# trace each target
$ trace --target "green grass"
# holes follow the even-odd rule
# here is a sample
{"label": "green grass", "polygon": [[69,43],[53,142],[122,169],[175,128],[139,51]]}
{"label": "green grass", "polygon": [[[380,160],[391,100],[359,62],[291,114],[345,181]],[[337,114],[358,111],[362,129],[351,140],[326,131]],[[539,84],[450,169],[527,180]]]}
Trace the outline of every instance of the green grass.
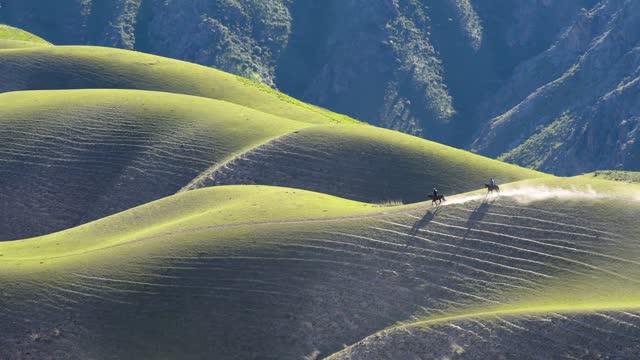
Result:
{"label": "green grass", "polygon": [[[443,194],[450,195],[482,188],[492,176],[500,183],[548,176],[542,173],[507,164],[419,138],[370,126],[365,127],[354,125],[325,125],[305,128],[278,140],[274,145],[247,155],[232,164],[233,171],[213,169],[217,179],[223,178],[226,185],[240,181],[270,185],[287,186],[321,192],[352,199],[369,202],[400,201],[406,203],[423,201],[434,186]],[[189,188],[213,185],[211,181],[197,179]]]}
{"label": "green grass", "polygon": [[[5,205],[13,210],[8,215],[12,220],[0,225],[0,232],[14,238],[60,230],[174,194],[202,173],[272,139],[311,125],[281,118],[223,101],[177,94],[128,90],[67,90],[14,92],[0,95],[0,123],[3,129],[0,151],[3,155],[0,161],[5,172]],[[33,209],[38,209],[38,216],[32,216]],[[57,211],[63,205],[67,211]],[[50,194],[43,197],[42,190]]]}
{"label": "green grass", "polygon": [[141,53],[107,48],[76,46],[18,49],[5,51],[0,58],[0,63],[6,70],[0,77],[2,91],[19,90],[71,89],[94,88],[113,88],[151,90],[192,95],[227,101],[274,115],[302,122],[313,123],[357,122],[347,117],[309,105],[246,79],[214,69],[189,63]]}
{"label": "green grass", "polygon": [[29,48],[34,47],[43,46],[47,46],[49,45],[29,41],[17,40],[4,39],[0,39],[0,50],[7,49]]}
{"label": "green grass", "polygon": [[593,173],[582,175],[587,178],[593,178],[610,180],[622,182],[633,183],[640,183],[640,172],[623,171],[601,170]]}
{"label": "green grass", "polygon": [[[29,43],[33,46],[36,45],[51,45],[50,43],[39,37],[26,31],[9,26],[0,24],[0,40],[7,40],[24,42]],[[0,43],[0,50],[5,45],[9,44],[5,42],[6,43]]]}
{"label": "green grass", "polygon": [[301,190],[275,187],[243,186],[226,186],[187,192],[146,204],[136,208],[79,227],[32,239],[0,243],[0,265],[9,266],[15,270],[24,266],[37,265],[46,260],[77,261],[86,253],[126,244],[135,241],[148,241],[149,246],[155,246],[153,238],[160,237],[164,234],[179,235],[181,231],[200,228],[214,232],[216,228],[275,222],[294,222],[363,215],[381,211],[379,207]]}
{"label": "green grass", "polygon": [[[503,183],[533,178],[546,177],[546,174],[516,166],[473,154],[469,152],[394,131],[373,127],[362,128],[352,126],[347,127],[329,126],[311,128],[301,131],[307,133],[312,133],[328,146],[343,146],[354,152],[376,150],[376,158],[367,159],[370,164],[380,160],[382,166],[389,170],[394,168],[394,162],[385,163],[385,160],[392,159],[398,160],[407,159],[412,162],[414,170],[430,180],[426,182],[439,186],[450,193],[461,193],[480,187],[492,177]],[[388,176],[394,176],[391,171]]]}

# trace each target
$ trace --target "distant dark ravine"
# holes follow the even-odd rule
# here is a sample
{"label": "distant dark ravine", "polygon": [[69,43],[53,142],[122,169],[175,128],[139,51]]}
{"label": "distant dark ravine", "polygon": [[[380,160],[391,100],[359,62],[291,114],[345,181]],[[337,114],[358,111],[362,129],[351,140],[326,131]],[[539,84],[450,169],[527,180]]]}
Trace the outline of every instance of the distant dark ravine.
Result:
{"label": "distant dark ravine", "polygon": [[379,0],[329,1],[261,0],[223,1],[193,0],[176,1],[154,0],[66,0],[53,2],[46,0],[0,0],[0,21],[23,28],[58,44],[93,44],[134,49],[213,66],[272,86],[301,99],[372,123],[474,151],[525,166],[561,175],[572,175],[602,169],[640,170],[638,86],[640,63],[638,21],[639,2],[618,0],[576,0],[558,1],[535,0],[491,2],[475,0]]}

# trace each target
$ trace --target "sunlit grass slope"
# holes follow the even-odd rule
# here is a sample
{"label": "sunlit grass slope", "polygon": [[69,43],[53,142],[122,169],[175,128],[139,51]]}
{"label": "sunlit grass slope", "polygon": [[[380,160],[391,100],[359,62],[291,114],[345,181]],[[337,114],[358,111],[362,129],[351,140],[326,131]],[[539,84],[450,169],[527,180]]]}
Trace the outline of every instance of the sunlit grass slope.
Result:
{"label": "sunlit grass slope", "polygon": [[[504,185],[501,197],[488,197],[479,192],[458,195],[436,210],[429,203],[390,208],[374,206],[295,189],[252,186],[215,187],[183,193],[70,230],[33,239],[0,243],[0,286],[3,292],[3,310],[0,314],[0,354],[47,354],[51,352],[87,358],[162,358],[169,359],[228,358],[298,359],[313,355],[319,359],[341,350],[344,344],[357,344],[336,356],[356,358],[419,358],[452,350],[452,341],[474,357],[517,354],[533,349],[526,340],[558,335],[545,352],[577,357],[586,352],[607,354],[607,350],[631,348],[640,317],[640,281],[637,216],[640,211],[640,186],[600,180],[545,178]],[[570,339],[571,334],[597,340],[602,331],[610,334],[604,341],[561,344],[558,339]],[[491,341],[477,340],[474,333]]]}
{"label": "sunlit grass slope", "polygon": [[548,175],[479,156],[474,154],[397,132],[374,127],[336,125],[310,127],[272,141],[236,159],[227,167],[211,169],[187,188],[226,184],[249,183],[285,186],[306,189],[362,201],[373,202],[397,201],[407,203],[423,201],[433,188],[437,187],[442,194],[452,195],[480,188],[493,177],[500,183],[547,176]]}
{"label": "sunlit grass slope", "polygon": [[64,229],[173,194],[209,168],[274,138],[310,125],[278,117],[222,101],[176,94],[123,90],[73,90],[55,91],[14,92],[0,95],[0,163],[2,167],[0,212],[4,220],[0,224],[0,232],[5,239],[25,237]]}
{"label": "sunlit grass slope", "polygon": [[80,46],[70,47],[64,46],[8,50],[0,53],[0,92],[19,90],[73,89],[94,88],[113,88],[151,90],[199,96],[227,101],[285,118],[311,123],[356,122],[352,119],[299,101],[252,81],[211,68],[166,58],[118,49]]}
{"label": "sunlit grass slope", "polygon": [[39,37],[26,31],[9,26],[0,24],[0,49],[11,48],[32,47],[37,46],[41,46],[52,45],[40,37]]}
{"label": "sunlit grass slope", "polygon": [[28,41],[16,40],[4,39],[0,39],[0,50],[9,49],[29,48],[33,47],[42,46],[49,46],[46,44],[39,43]]}

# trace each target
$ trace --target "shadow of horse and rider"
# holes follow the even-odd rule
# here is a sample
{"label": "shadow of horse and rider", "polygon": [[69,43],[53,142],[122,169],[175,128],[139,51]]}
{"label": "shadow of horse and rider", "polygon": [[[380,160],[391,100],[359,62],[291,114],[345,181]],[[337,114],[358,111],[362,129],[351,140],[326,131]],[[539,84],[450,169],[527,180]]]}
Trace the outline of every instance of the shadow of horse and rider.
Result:
{"label": "shadow of horse and rider", "polygon": [[[500,193],[500,187],[493,182],[484,184],[484,186],[487,190],[486,196],[476,209],[473,210],[468,219],[466,226],[467,230],[467,235],[471,230],[474,223],[481,220],[488,211],[491,203],[489,200],[488,196],[495,192],[499,195]],[[428,200],[432,200],[432,206],[436,205],[435,209],[431,209],[426,212],[422,218],[415,222],[410,231],[411,236],[417,235],[420,229],[421,229],[428,225],[437,215],[441,208],[439,205],[446,201],[446,197],[441,194],[437,194],[437,190],[434,188],[434,194],[428,195]]]}

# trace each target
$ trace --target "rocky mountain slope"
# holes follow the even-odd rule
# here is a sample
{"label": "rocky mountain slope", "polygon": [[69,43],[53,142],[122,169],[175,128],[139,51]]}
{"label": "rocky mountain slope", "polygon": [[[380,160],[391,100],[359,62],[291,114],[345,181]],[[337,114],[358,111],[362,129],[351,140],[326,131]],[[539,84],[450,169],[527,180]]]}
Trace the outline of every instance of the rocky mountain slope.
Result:
{"label": "rocky mountain slope", "polygon": [[496,96],[486,103],[479,115],[479,120],[493,118],[478,136],[473,148],[479,152],[523,165],[543,169],[564,175],[605,168],[636,169],[640,167],[640,149],[637,140],[640,123],[638,102],[640,71],[640,35],[636,30],[640,25],[640,2],[612,0],[603,2],[591,10],[581,12],[580,16],[562,35],[556,43],[544,52],[520,65]]}
{"label": "rocky mountain slope", "polygon": [[559,2],[539,0],[489,2],[474,0],[372,0],[329,1],[264,0],[61,0],[54,3],[42,0],[0,0],[0,21],[27,29],[57,44],[95,44],[134,49],[213,66],[259,81],[307,101],[378,125],[429,138],[530,167],[561,174],[573,174],[606,168],[640,170],[640,160],[636,144],[638,122],[636,116],[637,40],[638,4],[629,0],[570,0]]}

